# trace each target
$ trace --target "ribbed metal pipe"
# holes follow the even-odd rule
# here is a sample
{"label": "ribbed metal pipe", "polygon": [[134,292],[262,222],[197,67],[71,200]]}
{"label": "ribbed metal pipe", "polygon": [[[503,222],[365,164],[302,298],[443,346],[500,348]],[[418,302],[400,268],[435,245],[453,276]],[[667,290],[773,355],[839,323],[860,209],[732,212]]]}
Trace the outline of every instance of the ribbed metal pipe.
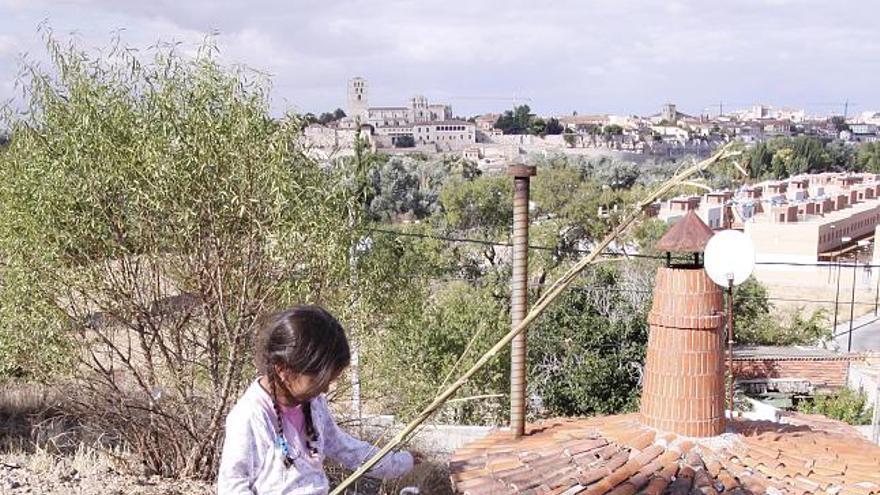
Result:
{"label": "ribbed metal pipe", "polygon": [[[511,306],[512,327],[516,327],[524,318],[528,310],[528,281],[529,195],[530,177],[536,174],[536,167],[514,166],[509,168],[509,174],[514,177],[513,220],[512,274],[511,287],[512,291]],[[527,338],[525,330],[513,339],[511,346],[511,367],[510,420],[511,430],[517,438],[525,434],[526,392],[526,372]]]}

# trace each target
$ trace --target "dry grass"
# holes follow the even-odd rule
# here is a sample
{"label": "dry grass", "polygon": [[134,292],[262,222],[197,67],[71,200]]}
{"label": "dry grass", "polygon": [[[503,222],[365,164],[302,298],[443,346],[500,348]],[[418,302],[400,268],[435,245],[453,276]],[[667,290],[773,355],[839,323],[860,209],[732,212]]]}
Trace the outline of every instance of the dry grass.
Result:
{"label": "dry grass", "polygon": [[[834,303],[837,287],[833,282],[824,287],[804,285],[796,285],[789,283],[768,282],[764,284],[774,305],[779,308],[800,308],[807,317],[815,311],[824,310],[830,326],[834,312]],[[875,292],[858,287],[855,293],[855,303],[853,307],[854,319],[874,311]],[[843,280],[839,290],[838,311],[838,323],[849,321],[850,311],[850,303],[853,297],[851,285],[847,280]]]}
{"label": "dry grass", "polygon": [[[353,485],[346,489],[345,493],[353,495],[398,495],[405,487],[416,487],[421,494],[440,495],[450,495],[454,493],[451,485],[448,466],[445,462],[425,461],[415,466],[411,472],[397,480],[378,480],[366,477],[361,478]],[[327,465],[327,472],[331,486],[336,486],[351,473],[336,465]]]}

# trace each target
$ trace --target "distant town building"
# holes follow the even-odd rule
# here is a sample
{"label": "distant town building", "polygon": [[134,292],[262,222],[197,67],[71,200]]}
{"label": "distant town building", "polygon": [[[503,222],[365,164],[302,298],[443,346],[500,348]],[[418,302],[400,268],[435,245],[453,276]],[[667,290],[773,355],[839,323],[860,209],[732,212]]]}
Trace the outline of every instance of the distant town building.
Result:
{"label": "distant town building", "polygon": [[347,102],[347,117],[354,119],[360,119],[364,120],[367,118],[368,92],[367,81],[359,77],[355,77],[348,81]]}
{"label": "distant town building", "polygon": [[365,128],[369,130],[377,148],[388,148],[411,147],[421,150],[430,151],[448,151],[461,150],[476,144],[476,123],[453,119],[451,105],[439,103],[431,103],[424,95],[416,95],[410,98],[408,106],[387,107],[369,106],[368,85],[364,78],[356,77],[349,80],[347,97],[348,107],[347,116],[338,123],[337,128],[345,129]]}
{"label": "distant town building", "polygon": [[[712,229],[732,228],[742,230],[754,241],[757,262],[764,263],[756,273],[760,279],[789,281],[796,275],[800,285],[826,286],[828,274],[822,263],[834,263],[849,256],[863,245],[873,246],[874,258],[880,259],[875,234],[880,226],[880,175],[871,173],[823,173],[797,176],[781,181],[767,181],[731,191],[714,191],[701,196],[677,197],[654,205],[647,213],[670,224],[677,222],[692,210]],[[880,269],[868,270],[873,281],[880,275]]]}

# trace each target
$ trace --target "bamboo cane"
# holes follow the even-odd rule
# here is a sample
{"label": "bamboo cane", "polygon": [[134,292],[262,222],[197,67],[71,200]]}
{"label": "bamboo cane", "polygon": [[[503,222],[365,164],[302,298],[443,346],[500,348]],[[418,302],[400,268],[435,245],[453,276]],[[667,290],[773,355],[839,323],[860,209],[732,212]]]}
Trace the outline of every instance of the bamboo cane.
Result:
{"label": "bamboo cane", "polygon": [[329,495],[340,495],[348,487],[360,478],[437,410],[441,406],[472,376],[528,326],[574,281],[579,273],[589,265],[593,264],[596,259],[632,222],[636,220],[646,206],[654,202],[671,189],[679,185],[689,177],[726,158],[734,156],[739,152],[732,151],[730,142],[708,158],[677,173],[636,205],[622,221],[585,257],[577,263],[555,282],[536,303],[520,323],[502,338],[490,349],[465,373],[432,401],[425,409],[388,443],[332,491]]}

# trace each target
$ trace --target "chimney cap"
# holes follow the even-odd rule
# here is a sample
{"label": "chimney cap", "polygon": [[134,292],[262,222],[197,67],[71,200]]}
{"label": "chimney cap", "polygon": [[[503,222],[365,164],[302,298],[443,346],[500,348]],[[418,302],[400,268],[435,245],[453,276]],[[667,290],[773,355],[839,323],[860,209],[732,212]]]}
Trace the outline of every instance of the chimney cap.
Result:
{"label": "chimney cap", "polygon": [[657,242],[655,249],[661,251],[687,253],[695,253],[702,252],[709,240],[715,233],[691,209],[683,218],[673,225],[671,229]]}
{"label": "chimney cap", "polygon": [[520,164],[510,164],[507,169],[507,175],[515,177],[529,177],[537,175],[537,167],[533,166],[529,166]]}

